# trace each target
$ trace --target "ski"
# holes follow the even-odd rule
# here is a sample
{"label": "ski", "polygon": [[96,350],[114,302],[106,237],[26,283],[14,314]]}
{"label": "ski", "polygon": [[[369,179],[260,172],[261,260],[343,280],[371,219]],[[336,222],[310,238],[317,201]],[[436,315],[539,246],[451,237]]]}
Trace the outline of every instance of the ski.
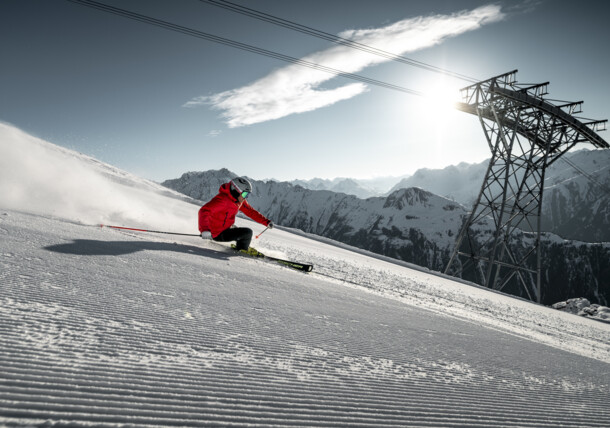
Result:
{"label": "ski", "polygon": [[230,248],[235,249],[237,253],[245,255],[256,258],[259,258],[275,262],[293,269],[305,272],[311,272],[313,269],[313,265],[306,263],[302,263],[266,255],[251,247],[247,250],[236,250],[235,245],[236,244],[232,244]]}

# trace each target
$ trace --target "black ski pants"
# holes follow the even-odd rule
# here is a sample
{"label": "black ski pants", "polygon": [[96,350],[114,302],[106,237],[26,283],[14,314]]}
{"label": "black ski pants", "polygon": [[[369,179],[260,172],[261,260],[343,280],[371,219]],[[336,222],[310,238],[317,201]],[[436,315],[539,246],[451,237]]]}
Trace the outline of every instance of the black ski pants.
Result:
{"label": "black ski pants", "polygon": [[234,228],[229,228],[220,233],[217,237],[213,238],[213,240],[219,242],[223,242],[236,241],[236,250],[246,250],[249,248],[252,238],[253,232],[250,228],[236,227]]}

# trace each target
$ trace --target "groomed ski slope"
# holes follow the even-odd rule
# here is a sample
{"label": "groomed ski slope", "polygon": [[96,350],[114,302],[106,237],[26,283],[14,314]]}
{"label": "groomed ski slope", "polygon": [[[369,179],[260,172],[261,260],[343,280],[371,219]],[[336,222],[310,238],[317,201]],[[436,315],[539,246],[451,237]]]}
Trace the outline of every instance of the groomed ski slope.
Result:
{"label": "groomed ski slope", "polygon": [[[265,261],[233,255],[226,246],[190,237],[121,232],[96,225],[112,221],[133,222],[124,225],[159,229],[163,222],[173,231],[190,232],[198,207],[182,201],[154,185],[77,154],[53,146],[11,129],[11,151],[17,146],[27,151],[30,165],[37,159],[37,148],[65,176],[78,164],[79,177],[69,177],[70,194],[59,188],[51,170],[44,178],[35,175],[42,168],[12,167],[13,176],[0,176],[0,184],[10,179],[19,192],[10,194],[0,185],[0,397],[0,426],[98,426],[102,427],[177,426],[488,426],[546,426],[610,427],[610,325],[567,314],[380,258],[284,230],[269,230],[255,243],[264,252],[315,263],[315,270],[308,275]],[[0,126],[0,159],[8,159],[4,134]],[[258,234],[263,228],[241,218],[240,225],[251,225]],[[104,188],[105,203],[97,197]],[[11,164],[22,158],[14,155]]]}
{"label": "groomed ski slope", "polygon": [[[280,266],[231,254],[218,244],[208,245],[186,237],[175,241],[120,232],[10,211],[1,213],[0,368],[0,422],[7,425],[186,426],[227,425],[376,426],[609,426],[610,414],[607,404],[609,381],[607,353],[608,325],[491,293],[277,231],[265,235],[267,247],[293,255],[314,258],[319,267],[317,274],[304,274]],[[386,286],[407,296],[387,298],[381,290]],[[338,277],[350,273],[350,285],[322,274]],[[526,337],[547,337],[550,346]],[[460,293],[462,302],[446,300]],[[373,283],[378,292],[368,291]]]}

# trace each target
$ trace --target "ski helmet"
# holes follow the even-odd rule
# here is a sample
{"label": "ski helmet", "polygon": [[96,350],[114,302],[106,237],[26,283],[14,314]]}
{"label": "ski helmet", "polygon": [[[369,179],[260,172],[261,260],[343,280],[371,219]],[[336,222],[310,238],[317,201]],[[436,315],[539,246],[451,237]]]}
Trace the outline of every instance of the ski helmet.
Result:
{"label": "ski helmet", "polygon": [[[231,186],[232,190],[234,190],[236,194],[243,196],[244,198],[248,196],[248,194],[252,192],[253,188],[251,182],[245,178],[241,177],[235,177],[231,182]],[[244,195],[245,192],[245,197]]]}

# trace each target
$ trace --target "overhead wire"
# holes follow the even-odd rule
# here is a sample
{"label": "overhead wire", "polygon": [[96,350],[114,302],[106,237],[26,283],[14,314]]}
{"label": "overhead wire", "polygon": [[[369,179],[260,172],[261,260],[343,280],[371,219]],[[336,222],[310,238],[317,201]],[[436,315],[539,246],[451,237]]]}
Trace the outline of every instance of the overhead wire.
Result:
{"label": "overhead wire", "polygon": [[574,163],[569,159],[563,156],[559,159],[562,160],[573,168],[583,176],[601,189],[605,192],[610,194],[610,187],[603,183],[599,181],[591,174],[587,172]]}
{"label": "overhead wire", "polygon": [[228,46],[306,67],[369,84],[387,88],[418,96],[425,96],[423,92],[411,89],[356,74],[347,72],[334,68],[326,66],[302,59],[289,56],[272,51],[211,34],[141,14],[105,4],[94,0],[66,0],[70,2],[86,6],[113,14],[121,16],[137,21],[149,24],[195,37],[222,44]]}
{"label": "overhead wire", "polygon": [[421,68],[430,71],[443,74],[473,83],[480,81],[480,80],[419,61],[405,57],[365,44],[348,39],[323,31],[269,14],[250,8],[236,4],[226,0],[199,0],[200,2],[212,5],[270,23],[329,41],[352,48],[356,49],[412,66]]}
{"label": "overhead wire", "polygon": [[[67,0],[67,1],[103,11],[184,34],[287,62],[373,85],[410,94],[425,97],[423,92],[411,89],[326,66],[243,43],[162,20],[102,3],[94,0]],[[467,76],[394,54],[366,45],[287,20],[235,4],[225,0],[199,0],[199,1],[227,9],[268,22],[321,38],[336,43],[384,57],[389,59],[472,82],[477,82],[478,80]],[[606,191],[610,190],[605,184],[601,183],[567,159],[562,159],[588,179]]]}

